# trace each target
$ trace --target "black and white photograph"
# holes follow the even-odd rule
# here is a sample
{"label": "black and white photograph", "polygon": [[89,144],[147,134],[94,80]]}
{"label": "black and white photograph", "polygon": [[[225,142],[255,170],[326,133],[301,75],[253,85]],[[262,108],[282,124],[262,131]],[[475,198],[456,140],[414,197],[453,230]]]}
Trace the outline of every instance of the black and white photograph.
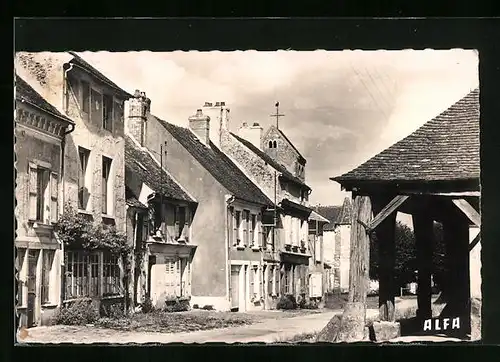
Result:
{"label": "black and white photograph", "polygon": [[15,291],[16,343],[22,345],[40,343],[109,344],[152,343],[252,343],[281,344],[359,342],[379,343],[481,341],[481,270],[479,54],[475,49],[438,50],[328,50],[119,52],[101,51],[15,52],[15,81]]}

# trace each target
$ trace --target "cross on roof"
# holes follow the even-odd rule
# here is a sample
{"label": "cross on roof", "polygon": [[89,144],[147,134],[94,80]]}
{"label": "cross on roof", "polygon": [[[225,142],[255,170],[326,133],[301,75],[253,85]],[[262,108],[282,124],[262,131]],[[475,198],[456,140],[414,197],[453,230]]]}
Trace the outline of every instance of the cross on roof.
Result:
{"label": "cross on roof", "polygon": [[286,115],[279,113],[279,102],[276,102],[275,106],[276,108],[276,113],[269,116],[272,117],[276,117],[276,126],[279,130],[279,117],[283,117]]}

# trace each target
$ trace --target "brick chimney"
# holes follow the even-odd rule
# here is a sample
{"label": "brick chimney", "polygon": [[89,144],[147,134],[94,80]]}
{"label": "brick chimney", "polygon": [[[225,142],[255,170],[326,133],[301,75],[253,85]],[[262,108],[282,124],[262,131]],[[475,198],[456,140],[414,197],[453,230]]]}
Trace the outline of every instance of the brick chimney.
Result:
{"label": "brick chimney", "polygon": [[220,143],[221,139],[221,133],[228,130],[229,117],[230,109],[226,105],[226,101],[219,101],[217,102],[205,102],[202,108],[204,114],[210,117],[211,124],[210,131],[210,141],[220,149],[221,147]]}
{"label": "brick chimney", "polygon": [[203,114],[202,109],[198,109],[196,114],[190,117],[189,118],[189,127],[195,134],[205,145],[209,145],[210,141],[210,116]]}
{"label": "brick chimney", "polygon": [[263,128],[261,127],[259,123],[255,122],[250,127],[245,121],[240,128],[238,132],[238,135],[242,138],[250,142],[256,147],[259,149],[262,149],[261,145],[263,132]]}
{"label": "brick chimney", "polygon": [[147,130],[147,119],[150,112],[151,100],[147,98],[145,93],[138,90],[136,90],[133,97],[126,101],[124,109],[125,121],[125,133],[135,139],[141,146],[145,146]]}

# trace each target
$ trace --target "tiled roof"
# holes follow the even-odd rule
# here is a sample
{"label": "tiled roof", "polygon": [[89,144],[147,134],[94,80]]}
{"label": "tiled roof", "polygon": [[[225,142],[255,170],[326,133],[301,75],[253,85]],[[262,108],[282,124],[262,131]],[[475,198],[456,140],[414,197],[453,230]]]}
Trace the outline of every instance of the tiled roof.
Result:
{"label": "tiled roof", "polygon": [[16,74],[15,82],[16,90],[16,99],[21,101],[30,103],[70,123],[74,124],[74,122],[70,119],[61,113],[51,104],[47,101],[26,82],[20,76]]}
{"label": "tiled roof", "polygon": [[316,212],[330,221],[329,222],[328,224],[324,226],[324,231],[329,231],[334,230],[338,217],[341,212],[342,206],[320,206],[316,208],[315,207]]}
{"label": "tiled roof", "polygon": [[414,181],[446,181],[479,179],[480,171],[479,144],[479,119],[480,115],[479,104],[479,89],[475,89],[445,111],[425,124],[413,133],[346,174],[331,179],[342,184],[359,181],[379,181],[383,182]]}
{"label": "tiled roof", "polygon": [[73,57],[72,63],[76,64],[84,69],[98,79],[107,84],[113,88],[127,98],[131,98],[132,95],[125,91],[99,71],[94,67],[87,62],[80,56],[74,51],[67,52]]}
{"label": "tiled roof", "polygon": [[148,207],[139,201],[130,188],[126,187],[125,191],[126,203],[129,206],[137,208],[145,209],[149,208]]}
{"label": "tiled roof", "polygon": [[261,150],[253,145],[252,143],[233,133],[231,135],[254,153],[263,160],[274,168],[281,173],[286,180],[290,181],[309,188],[302,180],[295,176],[290,172],[282,165],[277,162]]}
{"label": "tiled roof", "polygon": [[340,211],[337,219],[336,222],[337,225],[350,225],[351,223],[352,214],[353,210],[351,200],[348,196],[344,200],[344,202]]}
{"label": "tiled roof", "polygon": [[306,160],[295,146],[284,133],[281,129],[278,128],[278,131],[281,135],[289,144],[297,153],[302,160],[305,161],[307,161]]}
{"label": "tiled roof", "polygon": [[313,210],[310,215],[309,218],[309,220],[317,221],[322,222],[329,223],[329,220],[319,214]]}
{"label": "tiled roof", "polygon": [[223,186],[236,197],[243,200],[263,205],[272,205],[273,203],[229,158],[212,143],[210,143],[210,147],[206,146],[195,136],[191,130],[171,124],[162,120],[158,119],[158,122],[163,125],[166,129],[205,169]]}
{"label": "tiled roof", "polygon": [[125,136],[125,167],[134,174],[144,183],[156,192],[162,193],[164,197],[191,202],[195,202],[179,185],[168,173],[164,171],[162,177],[160,166],[152,157],[149,153],[141,149],[129,136]]}

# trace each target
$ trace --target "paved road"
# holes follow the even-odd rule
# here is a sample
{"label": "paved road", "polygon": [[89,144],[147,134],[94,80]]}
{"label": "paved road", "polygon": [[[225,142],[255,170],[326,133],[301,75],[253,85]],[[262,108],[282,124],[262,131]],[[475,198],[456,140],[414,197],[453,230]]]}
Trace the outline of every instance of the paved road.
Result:
{"label": "paved road", "polygon": [[[271,319],[251,325],[239,327],[211,330],[180,333],[175,334],[169,333],[156,333],[128,332],[90,327],[72,327],[66,326],[38,327],[29,330],[29,335],[21,342],[56,343],[111,343],[115,344],[134,343],[197,343],[216,342],[235,343],[258,342],[271,343],[304,333],[313,333],[322,329],[334,315],[342,313],[342,310],[333,310],[322,313],[279,319]],[[377,315],[378,310],[368,310],[367,316]]]}

